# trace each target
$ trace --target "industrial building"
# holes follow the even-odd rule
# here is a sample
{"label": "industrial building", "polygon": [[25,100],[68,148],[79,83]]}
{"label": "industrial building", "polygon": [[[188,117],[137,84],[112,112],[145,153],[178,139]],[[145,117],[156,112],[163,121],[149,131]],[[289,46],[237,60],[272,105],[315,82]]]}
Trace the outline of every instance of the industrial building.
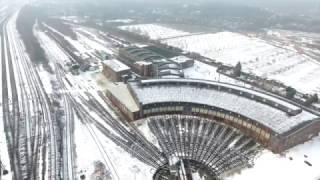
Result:
{"label": "industrial building", "polygon": [[103,62],[103,73],[109,80],[114,81],[122,81],[128,79],[128,78],[130,74],[130,68],[126,65],[119,61],[114,59],[115,60],[107,60]]}
{"label": "industrial building", "polygon": [[150,50],[143,48],[142,48],[135,46],[131,46],[129,47],[121,48],[119,51],[119,56],[121,61],[125,63],[126,65],[130,66],[133,71],[138,74],[144,77],[159,77],[157,78],[166,77],[175,77],[179,78],[184,76],[183,73],[182,68],[180,64],[172,60],[166,58]]}
{"label": "industrial building", "polygon": [[177,57],[173,57],[169,59],[179,64],[181,68],[182,67],[184,69],[191,67],[194,65],[194,60],[188,57],[184,56],[175,56]]}
{"label": "industrial building", "polygon": [[129,89],[125,83],[121,82],[114,82],[116,83],[111,83],[107,85],[107,90],[106,95],[109,99],[121,112],[126,118],[131,119],[137,119],[139,118],[140,110],[138,105],[131,95],[131,92],[130,94]]}
{"label": "industrial building", "polygon": [[[126,85],[127,91],[126,100],[131,99],[129,104],[123,103],[115,103],[115,106],[133,106],[129,105],[134,102],[138,107],[131,110],[121,111],[131,121],[161,115],[174,115],[178,114],[182,115],[203,117],[223,124],[238,130],[254,139],[255,141],[273,151],[279,153],[298,144],[305,142],[318,134],[320,130],[320,115],[305,108],[294,104],[280,97],[264,92],[224,83],[202,80],[162,78],[130,82]],[[118,91],[107,89],[108,98]],[[119,101],[123,101],[121,96],[115,97]]]}

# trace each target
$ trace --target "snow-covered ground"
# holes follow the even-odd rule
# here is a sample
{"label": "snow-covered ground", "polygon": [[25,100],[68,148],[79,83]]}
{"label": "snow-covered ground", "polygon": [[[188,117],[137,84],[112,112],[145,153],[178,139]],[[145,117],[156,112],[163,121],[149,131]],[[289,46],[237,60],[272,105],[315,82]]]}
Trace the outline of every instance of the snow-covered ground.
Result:
{"label": "snow-covered ground", "polygon": [[[94,50],[103,51],[109,54],[113,54],[113,51],[110,50],[111,46],[111,44],[106,42],[107,41],[100,40],[102,39],[97,36],[98,33],[97,32],[93,32],[87,29],[79,28],[75,28],[77,29],[74,29],[77,35],[78,39],[78,40],[86,49],[90,50]],[[90,36],[85,36],[88,35]]]}
{"label": "snow-covered ground", "polygon": [[241,62],[244,71],[272,79],[278,80],[286,84],[294,87],[300,91],[306,93],[320,93],[320,84],[317,78],[320,76],[320,63],[313,59],[305,55],[298,52],[297,50],[290,46],[282,47],[278,47],[270,44],[266,41],[256,38],[250,37],[236,33],[228,32],[219,32],[221,33],[209,34],[205,34],[182,37],[174,38],[164,41],[164,43],[180,48],[186,51],[199,53],[204,56],[214,59],[225,64],[235,65],[237,62]]}
{"label": "snow-covered ground", "polygon": [[4,129],[4,125],[2,119],[3,119],[2,108],[2,101],[0,101],[0,109],[1,107],[0,116],[0,150],[0,160],[1,162],[9,172],[10,173],[2,177],[3,179],[4,180],[8,180],[12,179],[12,176],[10,172],[10,162],[7,143]]}
{"label": "snow-covered ground", "polygon": [[[297,146],[289,150],[282,155],[274,154],[268,150],[264,150],[261,155],[256,158],[254,162],[255,164],[253,168],[249,168],[245,169],[240,172],[225,178],[225,180],[287,180],[319,180],[320,176],[320,137],[317,137],[312,140],[303,144]],[[145,120],[140,120],[135,123],[141,132],[147,137],[150,142],[157,144],[157,140],[153,136]],[[306,161],[312,164],[312,166],[310,166],[303,161]]]}
{"label": "snow-covered ground", "polygon": [[[154,170],[133,157],[125,151],[116,145],[102,134],[92,125],[90,125],[97,136],[95,137],[90,133],[87,127],[78,120],[75,120],[75,138],[77,155],[78,169],[79,174],[86,174],[87,178],[92,174],[95,161],[101,161],[105,164],[109,164],[104,159],[108,157],[104,157],[100,151],[104,151],[108,154],[114,168],[120,180],[125,180],[130,179],[134,180],[147,179],[151,179],[154,172]],[[100,147],[94,142],[98,141],[101,143]]]}
{"label": "snow-covered ground", "polygon": [[250,85],[246,84],[243,82],[233,79],[222,74],[217,73],[217,68],[213,66],[203,63],[199,61],[195,60],[194,66],[188,68],[184,70],[184,72],[185,78],[198,79],[202,79],[206,80],[217,81],[227,83],[235,84],[240,86],[251,87]]}
{"label": "snow-covered ground", "polygon": [[[2,80],[0,83],[0,121],[0,160],[6,168],[10,171],[10,162],[7,143],[5,132],[4,124],[3,120],[2,103]],[[12,179],[11,174],[10,172],[8,175],[2,177],[3,179],[4,180],[8,180]],[[2,68],[0,68],[0,79],[2,79]],[[5,59],[1,59],[0,62],[1,67],[4,60]],[[0,49],[1,47],[2,36],[0,39]],[[0,51],[0,56],[2,52],[3,51]]]}
{"label": "snow-covered ground", "polygon": [[148,121],[145,119],[141,119],[141,120],[134,122],[134,124],[138,129],[144,136],[149,141],[158,148],[160,149],[160,146],[157,139],[151,131],[148,125]]}
{"label": "snow-covered ground", "polygon": [[60,18],[60,19],[74,23],[81,23],[85,21],[85,19],[83,19],[77,16],[62,16],[58,18]]}
{"label": "snow-covered ground", "polygon": [[182,36],[190,34],[190,33],[174,29],[170,28],[155,24],[139,24],[137,25],[119,26],[120,29],[128,31],[141,35],[148,37],[153,40],[169,38]]}
{"label": "snow-covered ground", "polygon": [[[226,180],[283,180],[320,180],[320,137],[317,137],[311,141],[304,144],[299,145],[291,149],[283,155],[277,155],[270,152],[266,150],[262,155],[255,160],[255,166],[244,170],[239,173],[225,179]],[[303,161],[310,162],[312,166],[310,166]]]}
{"label": "snow-covered ground", "polygon": [[[115,169],[111,171],[115,179],[123,180],[124,179],[151,179],[154,171],[152,168],[140,162],[125,151],[116,145],[104,135],[92,124],[83,124],[77,117],[75,120],[75,139],[77,158],[77,164],[80,175],[85,173],[88,178],[93,172],[93,162],[100,161],[107,165],[107,169]],[[95,80],[98,73],[92,72],[86,72],[88,73],[83,73],[77,76],[68,75],[68,80],[72,82],[73,86],[74,96],[79,96],[86,97],[85,92],[89,92],[99,103],[104,104],[103,100],[97,95],[97,92],[100,88]],[[104,120],[98,115],[91,110],[90,115],[98,122],[115,134],[117,134],[110,126],[106,124]],[[105,108],[114,116],[116,116],[114,112],[108,107]]]}
{"label": "snow-covered ground", "polygon": [[112,20],[107,20],[104,22],[111,23],[122,23],[127,24],[132,23],[135,21],[132,19],[110,19]]}
{"label": "snow-covered ground", "polygon": [[50,74],[50,73],[43,69],[43,67],[40,67],[36,70],[38,70],[38,74],[39,74],[43,87],[47,94],[52,94],[53,90],[52,89],[52,82],[55,78],[55,75],[54,74]]}
{"label": "snow-covered ground", "polygon": [[[90,34],[90,37],[85,36],[82,32],[81,34],[79,28],[76,32],[78,39],[79,40],[74,40],[58,31],[55,29],[45,24],[44,24],[46,27],[62,36],[66,40],[78,51],[75,53],[79,53],[85,60],[85,58],[89,58],[88,55],[92,56],[90,57],[95,57],[94,53],[97,51],[101,51],[109,54],[113,54],[113,52],[109,45],[105,41],[103,44],[103,41],[99,39],[96,35],[89,31],[86,31],[87,34]],[[82,30],[83,33],[85,30]]]}
{"label": "snow-covered ground", "polygon": [[55,59],[55,61],[57,61],[61,64],[66,64],[64,63],[70,62],[70,60],[68,56],[62,52],[61,48],[55,43],[55,41],[49,38],[45,32],[39,31],[36,27],[36,29],[34,32],[37,38],[40,43],[41,47],[46,51],[50,51],[52,53],[46,53],[48,59]]}
{"label": "snow-covered ground", "polygon": [[[77,169],[77,177],[84,174],[88,179],[94,173],[94,163],[98,161],[102,162],[112,174],[115,180],[118,179],[122,180],[127,179],[151,179],[154,172],[152,168],[142,163],[112,142],[104,135],[92,124],[88,122],[81,122],[79,118],[75,116],[74,120],[75,124],[75,133],[74,131]],[[98,71],[85,72],[81,72],[79,76],[74,76],[69,73],[65,76],[72,85],[72,87],[66,85],[68,93],[71,93],[74,97],[85,109],[89,111],[90,116],[94,118],[98,122],[115,134],[118,134],[109,126],[108,126],[100,116],[86,107],[86,105],[82,104],[78,97],[84,97],[86,100],[90,98],[85,94],[88,93],[94,97],[99,103],[104,103],[102,99],[98,96],[97,92],[102,90],[102,86],[99,84],[101,69],[96,70]],[[54,45],[52,40],[43,32],[37,32],[40,41],[42,46],[45,47],[47,56],[52,63],[60,63],[63,67],[65,60],[60,60],[60,57],[67,57],[63,51],[59,47]],[[105,108],[115,117],[115,113],[108,107]],[[42,79],[49,83],[51,79]],[[46,74],[40,74],[41,76]]]}
{"label": "snow-covered ground", "polygon": [[[320,64],[308,57],[299,53],[292,47],[280,48],[260,39],[247,37],[236,33],[222,32],[223,33],[198,35],[175,38],[165,41],[166,43],[183,49],[187,51],[197,52],[203,55],[231,65],[241,61],[245,71],[253,72],[256,74],[280,80],[304,92],[320,92],[320,84],[317,78],[320,74]],[[313,140],[289,150],[284,156],[276,155],[268,151],[263,152],[263,154],[255,160],[255,166],[231,177],[226,178],[226,180],[258,179],[267,180],[273,179],[278,180],[299,180],[303,179],[310,180],[318,180],[320,177],[320,136]],[[82,124],[76,117],[75,122],[75,135],[77,158],[77,169],[89,177],[92,173],[93,169],[93,163],[98,160],[102,161],[106,158],[100,151],[104,148],[114,166],[120,179],[152,179],[153,169],[150,168],[131,156],[108,139],[90,124],[89,125],[96,133],[101,144],[97,145],[94,138],[88,129],[86,124]],[[84,96],[84,92],[88,92],[96,97],[96,92],[103,89],[96,80],[101,80],[100,74],[101,68],[96,72],[91,72],[81,73],[79,77],[68,74],[68,79],[75,85],[72,90],[77,94]],[[82,53],[91,52],[96,49],[106,51],[110,49],[95,33],[87,29],[75,29],[80,40],[76,41],[64,36],[72,44]],[[243,86],[243,83],[219,74],[216,72],[216,68],[195,60],[195,65],[185,70],[185,76],[189,78],[204,79],[232,83]],[[149,25],[121,26],[121,28],[144,35],[150,36],[153,39],[160,39],[188,35],[189,33],[163,27],[157,25],[151,24]],[[145,124],[141,124],[140,129],[152,143],[154,140]],[[61,51],[57,50],[53,52],[61,54],[62,59],[66,58]],[[304,161],[310,162],[312,166],[307,165]],[[51,43],[47,40],[42,41],[47,44]],[[97,120],[103,124],[103,120],[97,118]],[[52,45],[48,45],[54,48],[59,48]],[[85,37],[84,33],[90,35]],[[45,39],[49,37],[41,37]]]}
{"label": "snow-covered ground", "polygon": [[[225,64],[232,65],[241,62],[244,71],[272,79],[277,80],[295,88],[299,91],[305,93],[316,93],[320,94],[320,84],[317,78],[320,74],[320,61],[318,60],[320,55],[320,50],[315,48],[311,48],[312,46],[319,45],[320,34],[287,31],[281,30],[268,30],[264,40],[255,36],[248,36],[237,33],[229,32],[225,32],[202,34],[193,34],[155,24],[139,24],[135,25],[121,26],[118,28],[149,37],[152,39],[164,39],[162,42],[189,52],[196,52],[206,57],[214,59]],[[202,73],[195,73],[200,75]]]}

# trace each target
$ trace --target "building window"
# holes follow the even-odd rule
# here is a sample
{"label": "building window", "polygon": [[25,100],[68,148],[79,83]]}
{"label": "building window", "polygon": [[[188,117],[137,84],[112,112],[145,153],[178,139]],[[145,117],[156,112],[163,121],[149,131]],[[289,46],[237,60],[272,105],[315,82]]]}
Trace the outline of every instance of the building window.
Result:
{"label": "building window", "polygon": [[251,128],[252,130],[252,131],[256,132],[257,127],[254,125],[253,124]]}
{"label": "building window", "polygon": [[270,134],[263,130],[261,132],[261,136],[262,138],[267,140],[268,138],[269,140]]}
{"label": "building window", "polygon": [[270,133],[266,133],[265,136],[265,137],[268,141],[270,138]]}
{"label": "building window", "polygon": [[235,117],[231,115],[230,116],[230,121],[234,121],[233,122],[235,121]]}
{"label": "building window", "polygon": [[261,130],[261,128],[257,127],[256,130],[257,134],[260,134]]}
{"label": "building window", "polygon": [[168,109],[168,107],[166,106],[163,107],[163,112],[166,112]]}
{"label": "building window", "polygon": [[172,107],[168,107],[168,108],[170,112],[174,111],[174,107],[170,106]]}
{"label": "building window", "polygon": [[169,110],[169,106],[164,106],[163,109],[164,112],[168,112]]}
{"label": "building window", "polygon": [[152,113],[157,113],[158,109],[156,108],[152,108]]}
{"label": "building window", "polygon": [[239,124],[239,119],[235,117],[234,120],[235,123]]}
{"label": "building window", "polygon": [[209,110],[208,113],[209,115],[213,115],[213,111],[211,110]]}
{"label": "building window", "polygon": [[248,127],[248,123],[244,121],[243,124],[243,125],[246,129]]}
{"label": "building window", "polygon": [[166,109],[164,109],[168,112],[170,112],[172,108],[171,106],[166,106]]}

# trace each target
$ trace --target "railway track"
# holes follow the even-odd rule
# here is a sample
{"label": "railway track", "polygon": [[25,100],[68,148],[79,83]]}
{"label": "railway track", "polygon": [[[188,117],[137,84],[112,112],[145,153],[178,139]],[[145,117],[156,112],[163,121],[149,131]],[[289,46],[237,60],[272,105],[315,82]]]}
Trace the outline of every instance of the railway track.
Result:
{"label": "railway track", "polygon": [[[6,58],[5,41],[4,36],[4,27],[7,21],[8,16],[7,18],[6,16],[1,22],[1,29],[0,27],[1,35],[1,56],[2,80],[2,103],[3,121],[4,129],[7,141],[8,151],[11,160],[12,159],[13,160],[13,153],[9,150],[13,148],[12,144],[13,140],[13,134],[11,131],[11,122],[9,121],[11,114],[10,116],[9,105],[9,94],[8,90],[7,73],[6,69],[7,65]],[[14,163],[10,160],[10,167],[13,167]]]}
{"label": "railway track", "polygon": [[[11,165],[13,172],[13,179],[21,180],[22,179],[44,179],[47,175],[49,179],[57,179],[59,174],[59,156],[56,149],[57,145],[56,135],[54,125],[53,115],[51,112],[51,105],[49,99],[44,90],[35,68],[26,54],[23,43],[20,39],[16,27],[16,19],[19,12],[15,12],[14,14],[9,16],[2,25],[1,31],[2,37],[1,45],[2,57],[2,70],[3,94],[2,98],[4,103],[3,109],[4,119],[10,155]],[[49,145],[49,156],[47,156],[47,145]],[[50,174],[46,172],[49,169]],[[49,166],[46,162],[50,162]]]}
{"label": "railway track", "polygon": [[[61,65],[61,61],[56,60],[55,63],[56,78],[59,83],[60,95],[64,100],[65,104],[68,100],[77,115],[84,124],[97,146],[104,160],[104,161],[112,175],[113,179],[119,179],[116,168],[114,167],[107,151],[106,151],[102,142],[96,131],[97,129],[108,138],[138,159],[155,168],[157,168],[167,163],[167,159],[163,157],[160,151],[153,145],[143,137],[137,129],[133,128],[130,124],[115,118],[105,107],[108,105],[100,94],[98,96],[103,100],[98,101],[96,96],[94,96],[89,93],[90,89],[88,89],[79,83],[73,84],[74,82],[67,79],[66,74]],[[64,52],[73,62],[72,56],[65,52],[64,48],[60,48],[61,42],[56,42],[61,51]],[[92,112],[98,116],[99,116],[102,121],[97,120],[96,117],[92,116]],[[80,93],[73,93],[75,89],[73,88],[79,88]],[[64,174],[68,174],[69,168],[64,170]],[[57,39],[52,37],[54,35],[50,34],[53,41],[57,41]],[[69,154],[65,154],[64,159],[71,155]],[[52,53],[52,59],[57,59]],[[50,47],[46,47],[47,50]],[[66,143],[65,146],[69,146]]]}
{"label": "railway track", "polygon": [[[105,164],[107,165],[109,169],[112,173],[113,179],[119,179],[119,177],[116,171],[114,166],[112,164],[109,156],[105,149],[104,150],[103,144],[96,134],[95,131],[90,125],[93,121],[96,121],[90,116],[88,116],[88,113],[81,108],[78,107],[81,106],[77,103],[73,96],[69,93],[68,94],[68,90],[64,84],[63,80],[65,76],[65,72],[61,69],[59,65],[56,64],[56,76],[60,86],[60,89],[65,92],[62,96],[64,98],[68,105],[67,106],[73,107],[73,109],[82,121],[86,123],[86,127],[89,132],[94,140],[101,154],[103,155]],[[75,161],[73,153],[69,154],[66,154],[66,159],[70,159],[70,155],[72,160],[68,162],[74,164],[76,162]],[[70,145],[74,144],[73,139],[73,138],[68,139],[66,136],[66,140],[70,142]],[[69,174],[70,166],[69,164],[69,168],[65,168],[65,175]],[[67,130],[69,126],[73,126],[73,123],[70,123],[70,120],[67,126]],[[68,152],[73,152],[73,150],[72,150]],[[70,137],[70,133],[69,136],[67,137]]]}
{"label": "railway track", "polygon": [[8,22],[10,15],[5,20],[2,25],[2,63],[3,61],[2,67],[3,97],[3,110],[5,126],[7,131],[7,135],[8,147],[10,155],[11,162],[11,166],[14,173],[13,176],[14,179],[21,179],[20,159],[19,150],[18,144],[19,146],[19,137],[16,135],[19,133],[19,129],[17,127],[18,118],[17,113],[19,112],[17,92],[16,91],[14,75],[11,59],[11,55],[9,49],[7,31],[6,27],[7,27]]}
{"label": "railway track", "polygon": [[[160,159],[153,156],[159,157],[160,153],[155,155],[153,151],[145,151],[146,146],[141,145],[142,140],[140,140],[130,132],[128,127],[125,128],[118,120],[111,119],[111,115],[105,110],[99,109],[96,107],[102,108],[91,101],[90,102],[80,95],[78,96],[79,100],[75,100],[75,95],[68,92],[68,90],[64,86],[63,90],[63,94],[67,94],[70,100],[73,105],[74,109],[79,117],[85,124],[87,129],[96,143],[98,148],[100,152],[104,157],[104,161],[108,168],[112,173],[113,179],[119,179],[119,176],[117,175],[116,168],[114,167],[108,154],[104,148],[103,144],[93,128],[92,124],[105,135],[114,142],[142,161],[151,166],[156,168],[159,167],[159,163],[162,164]],[[123,135],[121,138],[113,133],[106,129],[104,125],[91,116],[89,111],[93,111],[103,119],[107,121],[110,120],[108,123],[113,129],[115,131]],[[63,80],[65,76],[64,72],[57,64],[56,69],[60,69],[57,73],[60,77],[58,78],[61,83],[64,83]],[[137,149],[138,147],[137,151],[132,150],[133,144]],[[131,144],[131,142],[136,142],[138,143]],[[126,140],[120,140],[122,139],[128,139]],[[150,153],[153,153],[151,156]],[[94,97],[90,97],[90,99]]]}

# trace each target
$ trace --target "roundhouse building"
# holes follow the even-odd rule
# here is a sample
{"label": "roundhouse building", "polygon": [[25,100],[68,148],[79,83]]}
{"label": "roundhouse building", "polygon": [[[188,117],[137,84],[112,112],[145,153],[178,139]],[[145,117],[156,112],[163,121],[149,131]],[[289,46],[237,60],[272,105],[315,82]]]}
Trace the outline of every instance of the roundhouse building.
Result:
{"label": "roundhouse building", "polygon": [[317,135],[320,130],[320,118],[319,113],[310,111],[306,108],[291,103],[286,100],[268,93],[245,88],[229,84],[211,81],[174,78],[176,79],[155,79],[130,82],[127,86],[132,97],[139,108],[139,112],[131,112],[135,114],[133,116],[130,111],[126,111],[126,117],[134,117],[129,119],[133,121],[138,119],[168,114],[176,114],[197,116],[210,119],[241,131],[243,133],[274,152],[279,153],[289,148],[306,141]]}
{"label": "roundhouse building", "polygon": [[129,46],[131,47],[126,47],[119,50],[119,56],[122,61],[129,66],[138,74],[145,77],[164,77],[162,76],[169,77],[167,76],[174,77],[183,77],[183,73],[181,65],[154,52],[147,49],[134,46]]}

